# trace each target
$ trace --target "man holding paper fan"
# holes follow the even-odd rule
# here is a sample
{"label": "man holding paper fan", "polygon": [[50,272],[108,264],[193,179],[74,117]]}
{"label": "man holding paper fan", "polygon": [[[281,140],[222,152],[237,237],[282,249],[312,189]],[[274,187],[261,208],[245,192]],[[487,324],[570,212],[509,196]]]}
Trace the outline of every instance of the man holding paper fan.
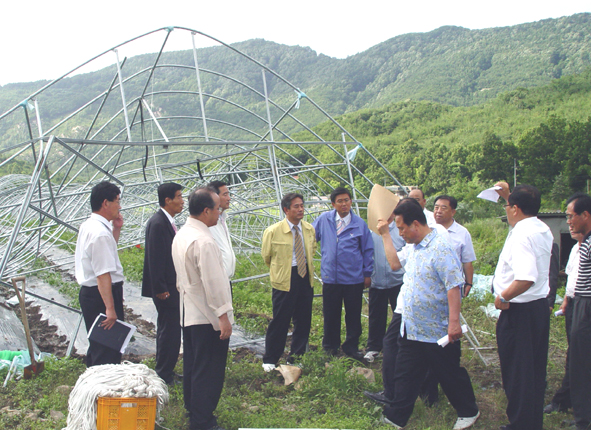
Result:
{"label": "man holding paper fan", "polygon": [[[429,227],[421,206],[415,199],[404,198],[394,210],[394,218],[400,234],[409,245],[399,254],[392,243],[388,220],[378,220],[378,230],[382,238],[387,259],[392,270],[405,269],[404,286],[401,291],[403,306],[398,355],[396,356],[394,398],[384,410],[384,422],[396,428],[404,428],[410,417],[428,368],[432,371],[458,415],[454,430],[470,428],[480,416],[468,372],[460,364],[461,349],[458,341],[462,335],[460,323],[460,288],[464,282],[457,255],[448,241],[435,230]],[[450,343],[444,347],[438,345],[437,341],[446,335]]]}

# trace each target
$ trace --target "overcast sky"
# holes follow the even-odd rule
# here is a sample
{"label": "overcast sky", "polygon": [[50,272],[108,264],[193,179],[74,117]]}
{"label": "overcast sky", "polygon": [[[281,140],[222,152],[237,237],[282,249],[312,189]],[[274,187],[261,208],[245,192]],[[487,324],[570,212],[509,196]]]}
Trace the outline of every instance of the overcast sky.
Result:
{"label": "overcast sky", "polygon": [[[302,0],[292,2],[259,0],[212,0],[208,1],[148,0],[104,0],[93,2],[66,0],[44,1],[34,0],[3,0],[0,5],[0,84],[57,78],[91,58],[127,40],[156,29],[169,26],[182,26],[200,31],[227,43],[232,43],[257,38],[289,45],[309,46],[316,51],[333,57],[342,58],[355,54],[397,35],[414,32],[428,32],[444,25],[454,25],[472,29],[507,26],[591,11],[591,2],[574,0],[536,2],[513,0],[482,1],[468,0],[425,0],[421,1],[377,0],[356,1]],[[157,51],[162,40],[160,35],[152,43],[141,45],[125,55]],[[167,50],[188,49],[192,46],[185,33],[183,41],[172,38]],[[201,40],[198,47],[214,44]]]}

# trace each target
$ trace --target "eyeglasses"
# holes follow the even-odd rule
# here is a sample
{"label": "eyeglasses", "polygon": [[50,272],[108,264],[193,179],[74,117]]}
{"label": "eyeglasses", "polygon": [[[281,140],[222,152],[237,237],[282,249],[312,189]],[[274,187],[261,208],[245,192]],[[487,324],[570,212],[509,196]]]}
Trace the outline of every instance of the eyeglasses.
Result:
{"label": "eyeglasses", "polygon": [[345,199],[340,199],[335,201],[335,203],[340,204],[345,204],[351,202],[351,199],[347,198]]}
{"label": "eyeglasses", "polygon": [[566,217],[567,220],[572,220],[574,216],[578,215],[577,213],[569,214],[567,212]]}

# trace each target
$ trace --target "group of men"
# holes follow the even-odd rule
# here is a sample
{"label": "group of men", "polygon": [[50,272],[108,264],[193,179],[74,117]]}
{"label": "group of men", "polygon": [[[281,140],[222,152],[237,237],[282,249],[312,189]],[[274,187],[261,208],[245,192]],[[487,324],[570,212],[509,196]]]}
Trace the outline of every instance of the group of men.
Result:
{"label": "group of men", "polygon": [[[146,226],[142,296],[151,297],[157,310],[156,373],[169,385],[183,384],[184,403],[188,413],[191,429],[221,429],[214,414],[222,391],[230,336],[232,332],[233,312],[230,280],[235,270],[235,258],[226,221],[225,210],[229,208],[231,198],[227,185],[220,181],[214,181],[206,187],[197,188],[188,196],[189,216],[181,229],[177,228],[174,218],[184,207],[181,184],[165,183],[158,187],[159,210],[151,217]],[[117,243],[123,222],[120,212],[120,188],[105,180],[93,187],[90,198],[92,214],[80,227],[76,249],[76,276],[80,286],[80,304],[88,332],[98,315],[103,312],[107,317],[100,325],[109,330],[117,320],[124,320],[123,305],[123,272],[117,251]],[[89,339],[86,365],[120,364],[121,353]],[[174,373],[181,344],[181,333],[183,344],[183,376]]]}
{"label": "group of men", "polygon": [[[468,373],[460,364],[460,306],[472,285],[474,253],[469,233],[453,219],[458,202],[451,196],[438,196],[432,213],[425,209],[425,195],[417,188],[400,202],[388,220],[379,220],[374,234],[364,221],[351,211],[352,199],[349,190],[339,187],[330,194],[333,210],[323,213],[311,225],[304,220],[304,196],[288,192],[280,202],[285,219],[265,229],[261,253],[271,272],[273,316],[267,331],[263,367],[266,372],[273,370],[283,354],[290,323],[294,326],[288,364],[306,352],[311,324],[314,271],[313,257],[320,243],[323,290],[324,335],[322,345],[329,356],[342,352],[355,359],[371,361],[382,351],[384,392],[364,394],[384,404],[384,422],[403,429],[410,417],[419,394],[432,403],[439,383],[458,415],[454,430],[470,428],[480,415]],[[146,224],[144,278],[141,294],[152,298],[158,311],[156,373],[171,386],[183,380],[184,400],[192,429],[219,429],[214,413],[221,393],[233,316],[230,281],[236,265],[224,212],[231,202],[227,184],[217,181],[190,193],[188,222],[178,231],[173,217],[183,210],[182,186],[170,182],[157,188],[160,208]],[[509,423],[501,429],[542,429],[549,327],[548,296],[548,271],[553,239],[548,227],[537,218],[541,200],[538,189],[523,184],[511,191],[503,181],[498,192],[506,201],[507,220],[512,228],[501,253],[493,282],[496,307],[502,310],[497,327],[497,340]],[[119,187],[103,181],[91,189],[91,216],[80,228],[76,250],[76,277],[81,286],[80,304],[88,331],[99,313],[107,314],[101,325],[108,330],[118,319],[123,320],[123,272],[116,248],[122,224]],[[591,197],[579,193],[568,200],[567,217],[571,232],[580,236],[578,273],[572,295],[563,306],[572,316],[568,333],[570,340],[566,377],[577,430],[588,428],[591,418],[591,365],[588,359],[591,347]],[[120,362],[121,354],[90,340],[87,356],[87,366]],[[362,291],[369,287],[369,331],[365,357],[360,351]],[[184,376],[174,374],[182,333],[184,348]],[[345,306],[346,337],[341,345],[341,310]],[[386,332],[388,301],[395,312]],[[565,407],[554,399],[545,412]],[[450,344],[440,347],[437,339],[447,336]]]}

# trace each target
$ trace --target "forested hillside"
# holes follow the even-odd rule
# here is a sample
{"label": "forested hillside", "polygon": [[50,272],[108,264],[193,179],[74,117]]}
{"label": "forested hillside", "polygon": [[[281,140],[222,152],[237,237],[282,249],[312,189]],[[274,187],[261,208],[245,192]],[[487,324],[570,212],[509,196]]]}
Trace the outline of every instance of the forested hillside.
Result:
{"label": "forested hillside", "polygon": [[[500,93],[520,87],[536,87],[562,76],[581,72],[591,65],[591,13],[582,14],[507,27],[476,30],[448,26],[426,33],[407,34],[395,37],[356,55],[343,59],[331,58],[304,47],[282,45],[262,40],[250,40],[233,45],[277,72],[305,93],[332,115],[336,115],[369,107],[377,107],[408,99],[432,101],[455,106],[471,106],[494,98]],[[114,75],[116,69],[112,66],[103,70],[66,79],[48,92],[43,113],[50,119],[72,112],[81,93],[92,92],[93,88],[106,88]],[[238,77],[245,82],[260,80],[260,69],[236,60],[236,54],[222,47],[198,49],[200,68],[223,71],[226,75]],[[16,104],[47,82],[8,84],[0,88],[0,114]],[[194,75],[169,70],[156,73],[153,89],[195,88]],[[213,94],[225,94],[236,89],[226,79],[211,76],[204,79],[204,91]],[[129,76],[153,63],[156,54],[147,54],[127,59],[123,75]],[[162,59],[167,64],[193,65],[192,51],[165,52]],[[268,84],[271,98],[294,95],[289,90],[276,88],[272,79]],[[167,105],[163,114],[172,114],[183,106]],[[320,118],[310,117],[312,123]]]}
{"label": "forested hillside", "polygon": [[[501,94],[495,99],[478,106],[466,107],[455,107],[427,101],[405,101],[374,109],[367,109],[337,117],[337,121],[347,129],[405,185],[420,185],[428,195],[444,192],[450,193],[463,200],[476,202],[475,196],[482,188],[499,180],[513,181],[514,161],[517,165],[517,182],[537,185],[545,195],[545,208],[560,208],[561,201],[574,191],[585,190],[591,173],[591,68],[584,73],[555,80],[548,85],[532,89],[520,88]],[[365,173],[377,183],[383,183],[388,179],[373,169],[372,163],[368,156],[359,151],[356,165],[366,166]],[[337,141],[341,131],[331,123],[322,123],[314,130]],[[329,149],[319,149],[328,160],[331,156]],[[311,137],[301,133],[298,139],[307,140]],[[472,207],[478,211],[478,203]]]}

